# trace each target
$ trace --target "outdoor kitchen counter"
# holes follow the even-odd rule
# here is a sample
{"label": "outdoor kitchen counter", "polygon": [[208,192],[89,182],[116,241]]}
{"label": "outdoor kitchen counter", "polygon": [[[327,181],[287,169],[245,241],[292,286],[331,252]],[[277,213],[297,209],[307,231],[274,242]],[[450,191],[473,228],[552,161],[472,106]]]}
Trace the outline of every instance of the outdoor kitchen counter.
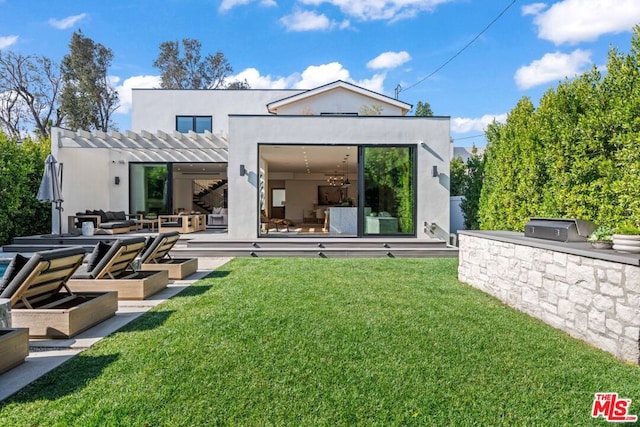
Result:
{"label": "outdoor kitchen counter", "polygon": [[612,249],[595,249],[587,242],[559,242],[557,241],[525,237],[524,233],[508,231],[487,231],[465,230],[459,230],[458,234],[482,238],[543,249],[574,255],[637,266],[640,266],[640,254],[635,254],[618,252]]}

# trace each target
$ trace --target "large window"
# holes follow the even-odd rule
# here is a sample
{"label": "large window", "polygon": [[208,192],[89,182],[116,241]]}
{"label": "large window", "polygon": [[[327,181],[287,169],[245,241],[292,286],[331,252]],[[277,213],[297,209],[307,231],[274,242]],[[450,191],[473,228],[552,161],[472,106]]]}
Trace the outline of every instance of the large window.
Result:
{"label": "large window", "polygon": [[189,131],[193,131],[197,133],[203,133],[206,131],[212,132],[212,116],[176,116],[176,131],[183,133],[188,133]]}
{"label": "large window", "polygon": [[363,221],[363,231],[365,235],[415,235],[415,164],[413,147],[381,147],[363,147],[362,152],[364,198]]}

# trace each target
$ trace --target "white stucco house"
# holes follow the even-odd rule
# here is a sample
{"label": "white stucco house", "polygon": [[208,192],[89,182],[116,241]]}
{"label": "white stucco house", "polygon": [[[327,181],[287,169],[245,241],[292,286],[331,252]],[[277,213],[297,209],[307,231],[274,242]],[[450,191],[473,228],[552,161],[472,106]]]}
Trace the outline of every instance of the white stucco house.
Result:
{"label": "white stucco house", "polygon": [[317,233],[328,238],[336,236],[357,238],[382,235],[393,237],[449,240],[449,165],[451,154],[449,117],[407,117],[412,105],[342,81],[337,81],[311,90],[185,90],[133,89],[132,129],[125,132],[74,132],[57,128],[52,129],[52,152],[62,167],[62,190],[64,197],[63,232],[67,231],[67,216],[90,209],[165,214],[187,211],[218,214],[210,225],[225,227],[229,238],[246,239],[276,236],[264,222],[264,217],[289,219],[299,233],[289,232],[288,237]]}

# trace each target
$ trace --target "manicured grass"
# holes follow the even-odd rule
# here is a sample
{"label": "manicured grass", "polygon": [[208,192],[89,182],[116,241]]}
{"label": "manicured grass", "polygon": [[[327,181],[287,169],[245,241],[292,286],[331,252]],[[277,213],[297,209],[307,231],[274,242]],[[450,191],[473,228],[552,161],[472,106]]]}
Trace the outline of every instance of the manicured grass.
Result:
{"label": "manicured grass", "polygon": [[456,280],[457,259],[385,259],[381,260],[289,259],[236,259],[175,297],[20,392],[0,407],[0,425],[128,426],[265,425],[317,426],[388,425],[530,425],[560,426],[607,425],[603,420],[590,419],[591,403],[596,392],[618,392],[621,397],[634,399],[630,413],[638,413],[640,394],[640,368],[629,365],[507,307],[496,300]]}

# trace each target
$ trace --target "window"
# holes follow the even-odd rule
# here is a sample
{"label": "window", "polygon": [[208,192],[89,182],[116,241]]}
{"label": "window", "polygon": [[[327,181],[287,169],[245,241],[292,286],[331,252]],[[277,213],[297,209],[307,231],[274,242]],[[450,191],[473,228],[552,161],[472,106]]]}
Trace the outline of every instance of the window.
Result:
{"label": "window", "polygon": [[176,131],[183,133],[188,133],[189,131],[193,131],[197,133],[203,133],[206,131],[212,132],[212,116],[176,116]]}

